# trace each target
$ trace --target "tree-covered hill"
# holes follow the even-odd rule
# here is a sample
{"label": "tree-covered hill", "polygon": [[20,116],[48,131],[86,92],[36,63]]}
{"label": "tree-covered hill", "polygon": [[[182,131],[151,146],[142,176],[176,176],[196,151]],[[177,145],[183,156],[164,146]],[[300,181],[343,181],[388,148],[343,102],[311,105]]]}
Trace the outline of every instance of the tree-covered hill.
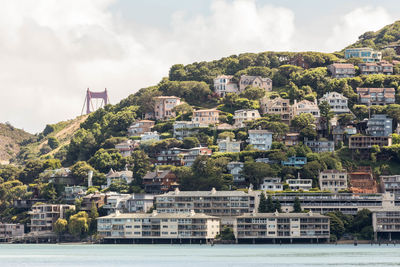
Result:
{"label": "tree-covered hill", "polygon": [[28,141],[35,137],[31,134],[20,129],[15,128],[11,124],[7,123],[0,123],[0,163],[6,163],[13,158],[19,153],[21,146],[23,146],[25,142],[30,142]]}

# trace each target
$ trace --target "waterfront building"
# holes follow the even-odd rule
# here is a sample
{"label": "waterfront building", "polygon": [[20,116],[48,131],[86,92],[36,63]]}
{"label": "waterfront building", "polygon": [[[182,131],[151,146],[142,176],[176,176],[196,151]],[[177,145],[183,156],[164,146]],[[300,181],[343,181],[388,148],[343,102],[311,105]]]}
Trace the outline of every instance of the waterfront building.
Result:
{"label": "waterfront building", "polygon": [[320,189],[324,191],[339,192],[340,190],[344,190],[347,189],[347,172],[338,170],[326,170],[319,173],[319,183]]}
{"label": "waterfront building", "polygon": [[382,53],[378,51],[375,51],[371,48],[367,47],[364,47],[360,48],[349,48],[345,50],[345,59],[355,58],[359,58],[364,62],[380,62],[382,58]]}
{"label": "waterfront building", "polygon": [[353,64],[347,63],[334,63],[330,65],[328,65],[327,69],[330,71],[332,78],[350,78],[355,76],[355,68]]}
{"label": "waterfront building", "polygon": [[258,87],[263,89],[267,92],[273,91],[272,90],[272,80],[269,78],[264,78],[260,76],[253,76],[245,75],[241,75],[239,82],[239,91],[242,92],[248,87]]}
{"label": "waterfront building", "polygon": [[366,131],[368,135],[375,136],[388,136],[392,134],[393,132],[393,126],[392,128],[393,119],[384,114],[375,114],[368,120],[367,125],[367,129]]}
{"label": "waterfront building", "polygon": [[271,132],[267,130],[249,130],[248,133],[248,138],[247,142],[255,148],[253,149],[264,150],[269,150],[271,149],[272,141],[272,132]]}
{"label": "waterfront building", "polygon": [[251,121],[256,120],[260,118],[260,114],[259,114],[258,110],[246,109],[240,109],[242,110],[237,110],[235,111],[233,119],[234,119],[234,126],[240,128],[242,128],[246,126],[245,122],[247,121]]}
{"label": "waterfront building", "polygon": [[391,241],[393,237],[399,240],[400,236],[400,209],[387,209],[389,210],[374,211],[372,214],[372,221],[374,236],[374,240],[376,241],[384,239]]}
{"label": "waterfront building", "polygon": [[130,239],[134,242],[139,242],[147,240],[153,242],[174,242],[178,242],[183,240],[187,243],[192,242],[205,243],[210,241],[216,237],[220,232],[220,218],[203,214],[199,214],[192,211],[185,213],[159,213],[155,210],[151,214],[142,213],[127,213],[123,214],[118,212],[107,216],[97,218],[97,228],[99,236],[105,239],[110,239],[114,241],[120,239]]}
{"label": "waterfront building", "polygon": [[237,217],[235,231],[238,242],[265,242],[268,240],[275,240],[290,239],[291,242],[297,240],[318,240],[318,242],[328,241],[330,237],[330,217],[311,212],[305,213],[276,213],[255,213],[245,214]]}
{"label": "waterfront building", "polygon": [[339,93],[335,92],[328,92],[323,95],[319,100],[320,104],[321,103],[325,101],[330,105],[331,109],[335,114],[348,113],[351,111],[348,107],[348,98]]}
{"label": "waterfront building", "polygon": [[24,234],[24,224],[16,223],[18,224],[12,223],[2,223],[0,222],[0,242],[9,241],[17,237],[22,237]]}
{"label": "waterfront building", "polygon": [[234,76],[232,75],[219,75],[213,80],[214,82],[214,90],[217,95],[221,97],[225,97],[227,93],[235,93],[235,94],[239,93],[238,87],[237,83],[233,81]]}
{"label": "waterfront building", "polygon": [[155,122],[151,120],[139,120],[132,124],[128,129],[128,136],[139,136],[144,133],[146,132],[150,132],[152,127],[155,125]]}
{"label": "waterfront building", "polygon": [[231,140],[228,136],[226,139],[221,139],[217,140],[218,147],[218,151],[221,152],[240,152],[241,148],[240,149],[241,141],[236,141],[235,139]]}
{"label": "waterfront building", "polygon": [[268,177],[263,179],[263,183],[260,185],[260,189],[262,190],[273,191],[282,191],[283,189],[283,183],[281,182],[281,178],[275,177]]}
{"label": "waterfront building", "polygon": [[65,219],[66,210],[75,209],[75,205],[55,204],[37,204],[39,205],[34,205],[29,213],[30,215],[30,232],[38,235],[53,232],[54,228],[54,223],[60,218]]}

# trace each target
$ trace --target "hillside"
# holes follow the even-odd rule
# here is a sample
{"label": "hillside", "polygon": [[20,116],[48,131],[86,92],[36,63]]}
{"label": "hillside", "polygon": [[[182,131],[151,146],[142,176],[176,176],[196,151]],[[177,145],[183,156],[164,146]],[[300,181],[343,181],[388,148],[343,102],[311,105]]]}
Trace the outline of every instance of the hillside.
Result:
{"label": "hillside", "polygon": [[400,21],[397,21],[394,23],[386,26],[379,30],[375,32],[371,31],[366,32],[360,36],[358,41],[348,47],[370,47],[376,49],[383,49],[387,45],[400,42]]}
{"label": "hillside", "polygon": [[26,132],[24,130],[18,129],[7,123],[6,124],[0,123],[0,163],[8,163],[11,158],[15,157],[19,153],[21,145],[25,142],[34,138],[34,135]]}

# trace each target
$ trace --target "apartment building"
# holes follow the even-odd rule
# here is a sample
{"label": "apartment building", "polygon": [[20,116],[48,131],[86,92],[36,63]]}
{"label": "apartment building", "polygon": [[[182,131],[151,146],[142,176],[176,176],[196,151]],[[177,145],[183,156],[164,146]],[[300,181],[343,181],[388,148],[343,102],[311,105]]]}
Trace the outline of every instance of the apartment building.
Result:
{"label": "apartment building", "polygon": [[345,59],[355,58],[359,58],[364,62],[380,62],[382,58],[382,53],[378,51],[374,51],[372,48],[366,47],[362,47],[364,48],[350,48],[345,50]]}
{"label": "apartment building", "polygon": [[370,149],[373,147],[372,146],[376,145],[380,147],[387,146],[391,146],[392,144],[392,137],[390,136],[369,136],[357,135],[353,135],[349,137],[349,148],[352,149]]}
{"label": "apartment building", "polygon": [[323,102],[325,101],[330,105],[331,109],[335,114],[348,113],[351,111],[348,107],[348,98],[339,93],[335,92],[327,92],[329,93],[325,93],[319,100],[321,104]]}
{"label": "apartment building", "polygon": [[319,185],[321,190],[325,191],[336,192],[336,193],[340,191],[348,188],[347,183],[347,172],[338,170],[326,170],[319,173]]}
{"label": "apartment building", "polygon": [[380,178],[380,183],[382,191],[383,192],[389,192],[393,194],[400,194],[400,175],[381,175]]}
{"label": "apartment building", "polygon": [[303,191],[309,191],[312,187],[312,179],[302,179],[299,178],[295,179],[287,179],[286,182],[289,186],[290,189],[294,191],[302,190]]}
{"label": "apartment building", "polygon": [[38,235],[50,232],[53,232],[53,227],[55,222],[60,218],[65,218],[66,211],[70,209],[75,209],[75,205],[55,204],[37,204],[39,205],[34,205],[29,213],[30,215],[30,232]]}
{"label": "apartment building", "polygon": [[267,130],[249,130],[248,133],[248,138],[247,142],[254,147],[254,149],[262,150],[266,151],[271,149],[272,141],[272,132],[271,132]]}
{"label": "apartment building", "polygon": [[0,221],[0,241],[2,242],[9,241],[17,237],[22,237],[24,234],[24,224],[5,223],[1,223]]}
{"label": "apartment building", "polygon": [[275,177],[268,177],[263,179],[263,183],[260,185],[260,189],[262,190],[273,191],[282,191],[283,189],[283,184],[281,180],[281,178]]}
{"label": "apartment building", "polygon": [[251,121],[259,119],[261,117],[258,111],[258,110],[247,109],[244,109],[240,110],[236,110],[234,113],[234,118],[233,116],[234,122],[234,126],[240,128],[242,128],[246,126],[245,122],[247,121]]}
{"label": "apartment building", "polygon": [[393,73],[393,64],[381,62],[377,63],[373,62],[375,63],[362,63],[357,66],[359,66],[360,74],[363,75],[379,74],[392,75]]}
{"label": "apartment building", "polygon": [[214,80],[214,90],[217,95],[221,97],[225,97],[227,93],[235,93],[235,94],[239,93],[239,91],[237,83],[233,81],[234,76],[232,75],[218,75]]}
{"label": "apartment building", "polygon": [[226,139],[221,139],[217,140],[218,148],[219,152],[232,152],[236,153],[241,151],[240,145],[241,147],[241,141],[236,141],[235,139],[231,140],[228,136]]}
{"label": "apartment building", "polygon": [[362,193],[358,193],[354,194],[350,193],[314,193],[310,192],[304,193],[297,192],[295,193],[276,193],[272,195],[273,200],[279,200],[283,212],[289,212],[293,211],[293,206],[296,196],[299,200],[303,210],[309,210],[315,213],[319,213],[324,214],[330,212],[339,211],[345,214],[356,215],[359,210],[366,209],[373,211],[378,211],[384,209],[394,209],[400,205],[400,197],[389,193],[382,194],[378,193],[370,193],[366,194]]}
{"label": "apartment building", "polygon": [[241,75],[239,82],[239,91],[242,92],[247,88],[245,87],[258,87],[263,89],[267,92],[273,91],[272,90],[272,80],[269,78],[264,78],[260,76],[253,76],[245,75]]}
{"label": "apartment building", "polygon": [[307,158],[305,157],[299,157],[294,156],[290,157],[286,160],[281,161],[281,165],[285,166],[300,167],[301,167],[307,163]]}
{"label": "apartment building", "polygon": [[265,242],[268,240],[282,240],[286,239],[292,241],[318,240],[315,242],[325,242],[329,240],[330,236],[330,217],[311,212],[305,213],[257,213],[245,214],[236,218],[236,225],[235,229],[236,237],[239,243],[244,242]]}
{"label": "apartment building", "polygon": [[368,120],[367,125],[367,129],[366,131],[368,135],[375,136],[388,136],[392,134],[393,133],[393,129],[392,125],[393,123],[393,119],[384,114],[375,114]]}
{"label": "apartment building", "polygon": [[374,236],[374,241],[383,240],[387,240],[392,241],[392,238],[399,239],[400,235],[400,209],[386,209],[379,211],[374,211],[372,214],[372,221]]}
{"label": "apartment building", "polygon": [[113,192],[107,192],[107,197],[106,195],[105,204],[101,207],[108,213],[106,214],[111,214],[117,212],[117,211],[122,212],[127,212],[126,201],[132,196],[129,194],[124,194]]}
{"label": "apartment building", "polygon": [[154,172],[150,171],[146,173],[144,177],[142,179],[142,183],[144,184],[146,193],[155,194],[159,194],[173,190],[178,187],[177,179],[176,175],[170,170],[160,170],[156,169]]}
{"label": "apartment building", "polygon": [[183,149],[174,147],[175,148],[171,148],[164,150],[163,150],[159,153],[155,155],[156,160],[154,164],[157,166],[158,165],[168,165],[179,166],[183,166],[184,164],[181,154]]}
{"label": "apartment building", "polygon": [[263,114],[266,114],[279,115],[283,123],[290,124],[290,120],[292,119],[292,111],[289,99],[283,99],[280,97],[274,99],[270,99],[267,97],[265,97],[260,100],[260,106]]}
{"label": "apartment building", "polygon": [[154,118],[157,120],[161,120],[170,118],[176,116],[175,112],[173,112],[173,108],[181,104],[181,100],[179,97],[173,96],[159,96],[153,98],[154,102],[154,110],[153,114],[146,114],[146,118]]}
{"label": "apartment building", "polygon": [[154,199],[154,195],[152,194],[138,193],[133,193],[126,201],[126,208],[128,213],[146,213],[150,211],[153,206]]}
{"label": "apartment building", "polygon": [[233,182],[236,184],[243,184],[245,181],[245,179],[241,173],[244,167],[244,163],[242,162],[230,162],[227,164],[227,168],[232,176],[233,176]]}
{"label": "apartment building", "polygon": [[294,146],[300,143],[301,143],[300,136],[300,134],[298,133],[287,133],[284,138],[285,145],[288,146]]}
{"label": "apartment building", "polygon": [[144,133],[140,135],[142,143],[143,142],[155,142],[160,140],[160,136],[158,132],[157,131],[153,131],[151,132],[144,132]]}
{"label": "apartment building", "polygon": [[189,121],[175,121],[173,125],[173,137],[179,140],[183,140],[185,137],[189,137],[198,132],[198,130],[201,126],[200,127],[200,123]]}
{"label": "apartment building", "polygon": [[154,210],[152,214],[138,213],[117,213],[102,217],[97,218],[97,228],[99,235],[107,242],[116,243],[122,239],[129,239],[133,243],[149,242],[153,243],[157,242],[170,243],[190,243],[194,242],[199,243],[207,243],[216,237],[220,232],[220,218],[203,214],[199,214],[192,211],[185,213],[175,213],[177,214],[165,213],[161,214]]}
{"label": "apartment building", "polygon": [[207,126],[211,124],[218,124],[219,122],[219,115],[220,111],[215,109],[205,109],[201,110],[195,110],[193,111],[192,122],[199,123],[200,125],[204,125]]}
{"label": "apartment building", "polygon": [[86,195],[87,188],[83,186],[67,186],[64,188],[63,199],[67,204],[73,204],[75,201],[75,199],[80,198]]}
{"label": "apartment building", "polygon": [[111,186],[111,184],[125,182],[126,184],[130,184],[132,182],[133,178],[133,172],[126,169],[122,171],[115,171],[111,168],[109,172],[106,176],[107,182],[107,187]]}
{"label": "apartment building", "polygon": [[320,116],[320,111],[316,100],[313,102],[307,100],[303,100],[299,102],[298,103],[297,100],[295,100],[293,105],[292,106],[293,113],[292,111],[293,116],[297,116],[304,113],[313,115],[315,118],[319,118]]}
{"label": "apartment building", "polygon": [[221,217],[223,224],[228,223],[233,223],[231,217],[241,215],[245,213],[253,212],[258,204],[256,202],[257,194],[249,188],[248,193],[242,191],[218,191],[214,188],[209,191],[181,191],[178,189],[155,197],[155,202],[158,213],[176,213],[189,212],[193,210],[197,213],[204,213],[208,215],[217,216]]}
{"label": "apartment building", "polygon": [[152,127],[155,125],[155,122],[151,120],[139,120],[132,124],[128,129],[128,136],[139,136],[144,133],[146,132],[150,132]]}
{"label": "apartment building", "polygon": [[347,63],[334,63],[330,65],[326,68],[330,71],[332,78],[350,78],[355,76],[355,68],[353,64]]}
{"label": "apartment building", "polygon": [[334,152],[335,148],[334,145],[334,141],[322,140],[305,140],[304,143],[307,146],[315,153],[330,152]]}
{"label": "apartment building", "polygon": [[359,102],[360,104],[371,105],[383,105],[394,104],[395,102],[395,89],[393,88],[357,88],[356,90],[359,98]]}
{"label": "apartment building", "polygon": [[200,156],[205,156],[210,157],[212,154],[212,150],[207,147],[197,147],[193,148],[187,149],[182,149],[182,154],[183,165],[189,167],[191,167],[199,155]]}

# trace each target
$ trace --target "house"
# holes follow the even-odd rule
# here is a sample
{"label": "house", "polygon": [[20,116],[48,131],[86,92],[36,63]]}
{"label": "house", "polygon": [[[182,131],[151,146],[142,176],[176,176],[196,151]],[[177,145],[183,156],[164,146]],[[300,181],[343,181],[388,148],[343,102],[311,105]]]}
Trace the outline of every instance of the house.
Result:
{"label": "house", "polygon": [[86,195],[86,192],[87,188],[83,186],[66,186],[64,189],[63,200],[66,202],[64,203],[72,204],[76,201],[74,200],[77,199],[81,198]]}
{"label": "house", "polygon": [[315,153],[330,152],[334,152],[335,148],[334,143],[334,141],[322,140],[314,141],[316,140],[305,140],[304,143],[307,146]]}
{"label": "house", "polygon": [[293,113],[292,111],[293,116],[297,116],[304,113],[308,114],[312,114],[315,118],[319,118],[320,116],[320,111],[316,100],[313,102],[307,100],[303,100],[299,102],[296,101],[298,100],[294,100],[294,103],[292,107]]}
{"label": "house", "polygon": [[128,213],[146,213],[150,211],[153,206],[154,199],[154,195],[150,194],[138,193],[133,193],[126,201],[126,208]]}
{"label": "house", "polygon": [[392,137],[390,136],[369,136],[357,135],[353,135],[349,137],[349,148],[352,149],[370,149],[373,147],[372,146],[376,145],[380,147],[387,146],[391,146],[392,144]]}
{"label": "house", "polygon": [[356,127],[352,126],[348,126],[344,127],[337,125],[332,128],[332,133],[335,144],[337,144],[340,142],[344,142],[347,140],[347,136],[357,134],[357,130]]}
{"label": "house", "polygon": [[300,143],[301,143],[300,138],[300,134],[298,133],[287,133],[284,138],[285,146],[294,146]]}
{"label": "house", "polygon": [[236,110],[233,118],[235,122],[234,121],[234,126],[240,128],[242,128],[246,126],[245,123],[247,121],[251,121],[259,119],[261,117],[258,111],[259,110],[243,109],[241,110]]}
{"label": "house", "polygon": [[350,113],[350,109],[348,107],[348,98],[339,93],[335,92],[329,92],[322,95],[324,96],[320,98],[319,102],[321,103],[325,101],[330,105],[332,111],[336,114],[346,113]]}
{"label": "house", "polygon": [[359,64],[359,68],[361,76],[362,75],[379,74],[392,75],[393,73],[393,64],[381,62],[379,63],[363,63]]}
{"label": "house", "polygon": [[356,88],[359,99],[359,104],[372,105],[383,105],[394,104],[395,102],[395,89],[393,88]]}
{"label": "house", "polygon": [[145,187],[145,191],[146,193],[155,194],[159,194],[173,190],[178,186],[177,182],[177,178],[175,174],[170,170],[160,170],[156,169],[154,172],[150,171],[146,173],[142,180]]}
{"label": "house", "polygon": [[366,131],[368,135],[375,136],[388,136],[392,134],[393,133],[393,129],[392,125],[393,123],[393,119],[384,114],[375,114],[368,120],[367,125],[367,129]]}
{"label": "house", "polygon": [[262,190],[273,191],[282,191],[283,189],[283,183],[281,182],[281,178],[275,177],[268,177],[263,179],[263,183],[260,185],[260,189]]}
{"label": "house", "polygon": [[156,160],[154,164],[157,166],[158,165],[165,165],[182,166],[184,165],[182,152],[183,154],[183,149],[174,147],[175,148],[170,148],[162,151],[156,155]]}
{"label": "house", "polygon": [[111,214],[117,212],[117,211],[122,212],[127,212],[126,203],[126,201],[130,198],[130,194],[124,194],[111,192],[107,192],[107,193],[104,205],[101,208],[105,210],[107,214]]}
{"label": "house", "polygon": [[282,242],[282,240],[291,240],[290,243],[294,240],[298,240],[316,242],[327,242],[330,238],[330,220],[329,216],[325,216],[320,214],[311,212],[305,213],[282,213],[277,212],[273,213],[255,213],[245,214],[236,218],[235,229],[235,235],[239,243],[248,243],[251,239],[254,243],[259,242],[265,242],[268,240],[275,242]]}
{"label": "house", "polygon": [[4,223],[0,222],[0,241],[3,242],[7,242],[17,237],[22,237],[24,234],[24,224],[16,223]]}
{"label": "house", "polygon": [[152,127],[155,125],[155,122],[151,120],[139,120],[132,124],[128,129],[128,136],[139,136],[144,133],[146,132],[150,132]]}
{"label": "house", "polygon": [[243,162],[239,162],[233,161],[235,162],[230,162],[227,164],[227,168],[232,176],[233,176],[233,179],[234,183],[244,183],[245,181],[245,179],[241,173],[244,167],[244,163]]}
{"label": "house", "polygon": [[198,122],[186,121],[175,121],[173,125],[173,137],[179,140],[183,140],[185,137],[189,137],[198,132],[199,128],[201,127],[204,127],[204,125],[202,126]]}
{"label": "house", "polygon": [[386,209],[372,212],[372,221],[375,243],[379,240],[385,240],[392,241],[392,234],[394,238],[398,238],[400,231],[400,211],[397,207],[396,209]]}
{"label": "house", "polygon": [[154,97],[154,118],[157,120],[161,120],[171,118],[176,116],[175,111],[174,113],[173,108],[181,104],[181,100],[179,97],[173,96],[157,96],[159,97]]}
{"label": "house", "polygon": [[53,232],[54,228],[54,224],[59,218],[66,219],[66,212],[71,209],[75,209],[75,205],[55,204],[38,204],[34,205],[29,213],[30,215],[30,229],[31,233],[34,233],[38,235],[43,234],[49,233]]}
{"label": "house", "polygon": [[289,99],[284,99],[280,97],[274,99],[270,99],[267,97],[265,97],[260,100],[260,106],[263,114],[279,115],[282,121],[283,122],[289,125],[292,117],[292,111]]}
{"label": "house", "polygon": [[366,47],[362,47],[364,48],[350,48],[345,50],[345,59],[355,58],[359,58],[364,62],[380,62],[382,58],[382,53],[378,51],[374,51],[372,48]]}
{"label": "house", "polygon": [[160,140],[160,136],[157,131],[152,131],[154,132],[146,132],[142,134],[141,135],[141,141],[144,142],[155,142]]}
{"label": "house", "polygon": [[309,191],[312,187],[312,179],[302,179],[298,178],[296,179],[287,179],[286,182],[291,190],[295,191],[300,190],[305,191]]}
{"label": "house", "polygon": [[97,218],[97,228],[99,236],[103,238],[105,242],[113,243],[117,240],[128,239],[136,243],[144,242],[149,243],[168,241],[170,243],[190,243],[194,242],[206,244],[215,238],[220,232],[220,218],[203,214],[199,214],[192,211],[187,213],[166,213],[160,214],[155,210],[151,213],[117,213],[102,217]]}
{"label": "house", "polygon": [[400,175],[381,175],[380,177],[380,181],[382,192],[389,192],[393,194],[400,194]]}
{"label": "house", "polygon": [[134,148],[138,147],[139,145],[138,143],[132,140],[129,139],[125,141],[117,144],[115,145],[115,149],[117,149],[122,156],[125,157],[130,156]]}
{"label": "house", "polygon": [[267,130],[249,130],[248,133],[248,138],[247,142],[255,148],[253,149],[264,150],[269,150],[271,149],[272,141],[272,132],[271,132]]}
{"label": "house", "polygon": [[237,83],[233,81],[234,76],[232,75],[218,75],[214,80],[214,90],[217,95],[221,97],[225,97],[227,93],[233,93],[237,94],[239,92]]}
{"label": "house", "polygon": [[196,147],[194,148],[186,149],[182,149],[182,156],[183,164],[184,166],[191,167],[198,156],[208,156],[208,157],[212,155],[212,150],[207,147]]}
{"label": "house", "polygon": [[205,109],[201,110],[195,110],[193,111],[192,122],[198,123],[201,125],[205,125],[207,126],[211,124],[218,124],[219,122],[219,115],[220,111],[215,109]]}
{"label": "house", "polygon": [[326,170],[319,173],[319,185],[321,190],[325,191],[329,191],[337,193],[341,190],[347,189],[347,172],[338,170]]}
{"label": "house", "polygon": [[263,89],[267,92],[273,91],[272,90],[272,80],[269,78],[264,78],[260,76],[253,76],[245,75],[241,75],[239,82],[239,91],[242,92],[248,87],[258,87]]}
{"label": "house", "polygon": [[354,193],[363,193],[367,194],[372,193],[377,193],[377,184],[372,174],[372,170],[370,166],[359,166],[355,171],[351,172],[348,173],[349,180],[350,184],[350,190]]}
{"label": "house", "polygon": [[307,163],[307,158],[305,157],[301,157],[291,156],[293,157],[289,157],[288,160],[281,161],[281,165],[285,166],[300,167],[301,167]]}
{"label": "house", "polygon": [[235,139],[231,140],[228,136],[226,139],[221,139],[217,140],[218,147],[219,152],[239,152],[241,151],[240,147],[241,143],[241,141],[236,141]]}
{"label": "house", "polygon": [[39,176],[42,181],[48,183],[52,183],[60,185],[78,185],[79,181],[76,177],[72,176],[71,171],[69,168],[57,168],[59,169],[49,170],[44,170]]}
{"label": "house", "polygon": [[111,186],[111,184],[116,183],[126,182],[126,184],[130,184],[132,182],[133,178],[133,172],[126,169],[123,171],[115,171],[111,168],[109,172],[106,176],[107,182],[107,187]]}
{"label": "house", "polygon": [[350,78],[355,76],[355,68],[353,64],[347,63],[334,63],[330,65],[326,68],[330,71],[332,78]]}
{"label": "house", "polygon": [[303,55],[299,53],[296,53],[293,57],[289,59],[288,64],[300,67],[306,69],[308,69],[310,67],[308,62],[306,62]]}
{"label": "house", "polygon": [[85,211],[90,212],[91,209],[93,204],[93,202],[97,209],[103,206],[106,202],[107,195],[104,193],[93,193],[95,194],[90,194],[83,197],[82,200],[81,206],[81,210]]}

